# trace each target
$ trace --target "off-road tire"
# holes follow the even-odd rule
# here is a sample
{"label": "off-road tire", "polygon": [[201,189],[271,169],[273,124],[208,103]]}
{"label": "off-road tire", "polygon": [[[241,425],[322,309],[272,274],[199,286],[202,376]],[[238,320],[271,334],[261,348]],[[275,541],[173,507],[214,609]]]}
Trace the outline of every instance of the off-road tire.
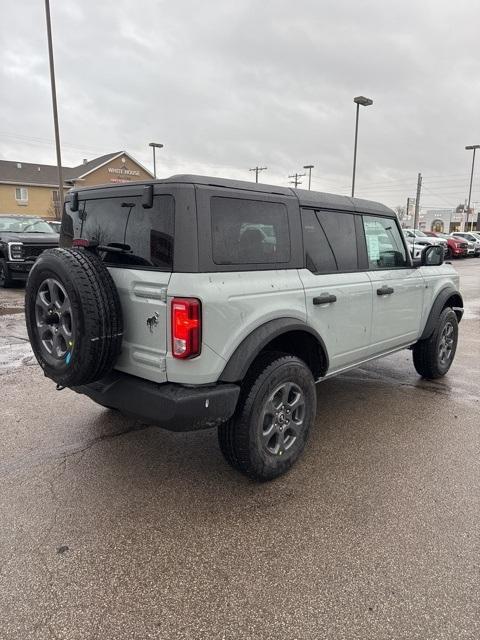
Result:
{"label": "off-road tire", "polygon": [[[289,470],[303,452],[316,412],[316,393],[314,380],[311,371],[302,360],[292,355],[277,353],[266,353],[255,362],[243,383],[236,411],[233,418],[218,427],[218,436],[220,448],[228,463],[243,474],[257,481],[268,481],[280,476]],[[274,455],[265,448],[265,442],[262,438],[263,426],[260,421],[266,402],[278,386],[286,383],[292,383],[301,390],[305,403],[304,425],[292,446],[282,455]]]}
{"label": "off-road tire", "polygon": [[[60,386],[76,386],[90,383],[102,378],[112,369],[121,349],[123,329],[122,309],[116,287],[105,265],[95,254],[85,250],[58,248],[44,251],[34,264],[27,281],[25,303],[27,329],[33,351],[46,376],[54,380]],[[48,283],[52,282],[67,295],[71,311],[70,326],[72,337],[68,342],[68,350],[62,358],[62,351],[49,353],[44,340],[45,334],[39,327],[43,321],[45,292],[48,300]],[[44,297],[39,299],[41,293]]]}
{"label": "off-road tire", "polygon": [[0,258],[0,288],[8,288],[13,286],[13,280],[8,266],[6,262],[3,258]]}
{"label": "off-road tire", "polygon": [[[454,359],[458,340],[458,322],[457,317],[452,308],[447,307],[441,313],[434,331],[430,337],[420,341],[413,346],[413,360],[416,371],[423,377],[427,379],[436,379],[444,376],[448,371]],[[442,341],[445,337],[444,332],[446,328],[451,329],[451,350],[447,359],[443,363],[441,357]]]}

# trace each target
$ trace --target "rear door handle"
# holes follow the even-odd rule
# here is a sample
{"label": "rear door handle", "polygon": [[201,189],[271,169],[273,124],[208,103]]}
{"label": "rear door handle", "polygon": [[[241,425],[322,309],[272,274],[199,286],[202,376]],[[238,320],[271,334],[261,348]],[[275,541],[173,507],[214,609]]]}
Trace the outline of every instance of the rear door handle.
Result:
{"label": "rear door handle", "polygon": [[335,295],[330,294],[326,294],[321,296],[315,297],[313,299],[313,304],[316,305],[320,305],[332,303],[336,302],[337,298]]}
{"label": "rear door handle", "polygon": [[385,295],[389,295],[394,293],[394,289],[392,287],[384,286],[379,289],[377,289],[377,295],[381,296]]}

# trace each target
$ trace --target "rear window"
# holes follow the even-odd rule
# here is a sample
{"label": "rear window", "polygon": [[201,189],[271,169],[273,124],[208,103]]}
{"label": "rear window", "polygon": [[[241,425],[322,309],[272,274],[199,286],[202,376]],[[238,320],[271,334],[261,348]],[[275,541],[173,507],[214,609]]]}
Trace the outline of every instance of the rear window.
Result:
{"label": "rear window", "polygon": [[286,263],[290,262],[290,241],[287,211],[284,204],[233,198],[213,197],[211,201],[211,215],[213,258],[214,263],[218,265],[273,264]]}
{"label": "rear window", "polygon": [[173,269],[174,229],[174,198],[169,195],[154,196],[152,209],[143,209],[141,196],[136,196],[85,200],[79,202],[79,211],[71,212],[67,203],[62,223],[61,238],[61,246],[70,246],[72,239],[80,238],[99,243],[99,254],[107,264],[123,267],[133,266],[169,270]]}

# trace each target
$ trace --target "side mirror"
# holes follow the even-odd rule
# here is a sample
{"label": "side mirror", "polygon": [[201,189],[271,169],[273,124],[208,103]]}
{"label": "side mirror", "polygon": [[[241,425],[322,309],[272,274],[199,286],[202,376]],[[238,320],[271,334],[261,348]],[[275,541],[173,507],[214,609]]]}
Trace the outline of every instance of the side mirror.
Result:
{"label": "side mirror", "polygon": [[71,192],[70,199],[70,210],[74,212],[78,211],[79,207],[79,203],[78,192],[73,191],[75,192]]}
{"label": "side mirror", "polygon": [[149,209],[153,207],[153,185],[145,185],[143,189],[142,200],[142,207],[145,209]]}
{"label": "side mirror", "polygon": [[430,245],[425,247],[422,252],[421,259],[421,266],[439,266],[443,264],[444,260],[444,249],[442,245]]}

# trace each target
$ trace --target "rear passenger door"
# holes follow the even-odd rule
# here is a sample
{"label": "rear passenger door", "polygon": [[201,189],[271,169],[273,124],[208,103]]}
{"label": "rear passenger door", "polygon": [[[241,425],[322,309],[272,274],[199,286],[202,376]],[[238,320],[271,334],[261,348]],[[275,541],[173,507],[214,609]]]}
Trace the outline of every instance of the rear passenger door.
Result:
{"label": "rear passenger door", "polygon": [[373,286],[372,349],[372,356],[412,343],[418,338],[422,313],[425,283],[419,271],[412,267],[404,245],[399,227],[395,218],[372,215],[363,215],[363,227],[367,251],[368,274]]}
{"label": "rear passenger door", "polygon": [[372,307],[372,291],[370,279],[366,273],[359,270],[359,260],[357,240],[357,229],[361,222],[361,217],[349,212],[306,209],[301,210],[305,256],[305,268],[299,271],[305,292],[308,323],[318,332],[324,341],[329,357],[329,374],[362,361],[368,356],[370,345],[370,334]]}

